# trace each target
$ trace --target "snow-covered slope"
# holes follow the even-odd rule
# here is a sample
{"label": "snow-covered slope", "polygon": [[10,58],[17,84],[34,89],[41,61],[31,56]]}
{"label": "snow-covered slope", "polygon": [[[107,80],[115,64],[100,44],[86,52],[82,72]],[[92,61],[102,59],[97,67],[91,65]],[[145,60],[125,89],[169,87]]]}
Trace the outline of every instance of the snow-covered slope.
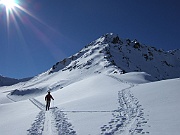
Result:
{"label": "snow-covered slope", "polygon": [[152,135],[178,135],[179,133],[178,127],[180,126],[180,115],[179,117],[180,111],[180,105],[179,107],[180,101],[180,97],[179,99],[180,91],[180,79],[172,79],[168,80],[146,84],[139,85],[138,87],[134,87],[131,91],[135,97],[139,100],[139,102],[144,108],[144,115],[145,113],[149,120],[148,122],[149,126],[149,130]]}
{"label": "snow-covered slope", "polygon": [[[123,76],[117,75],[110,75],[96,74],[68,85],[52,93],[55,100],[52,103],[52,107],[57,106],[46,112],[44,110],[44,95],[32,99],[17,102],[9,101],[0,105],[0,112],[1,118],[0,131],[3,135],[7,135],[11,134],[16,135],[22,135],[26,134],[30,135],[35,134],[53,135],[62,134],[82,135],[109,134],[121,135],[130,134],[169,135],[179,135],[180,118],[179,116],[180,110],[179,105],[180,101],[179,97],[180,91],[180,79],[175,79],[156,82],[150,82],[144,79],[146,75],[138,73],[136,77],[133,72],[132,74],[124,74]],[[4,96],[4,100],[7,91],[1,91]],[[3,99],[2,95],[0,99]]]}
{"label": "snow-covered slope", "polygon": [[[38,134],[47,135],[100,135],[98,134],[107,135],[143,134],[158,135],[178,135],[178,129],[180,125],[180,118],[178,115],[180,112],[179,106],[180,102],[178,95],[180,94],[180,82],[178,69],[180,71],[179,50],[165,52],[141,44],[136,41],[121,39],[116,35],[112,34],[107,34],[92,42],[76,54],[57,63],[50,69],[46,72],[34,77],[28,81],[9,86],[0,87],[0,119],[0,133],[7,135],[11,134],[16,135],[34,135]],[[45,111],[45,105],[44,96],[50,90],[55,100],[51,104],[52,108],[48,111]]]}

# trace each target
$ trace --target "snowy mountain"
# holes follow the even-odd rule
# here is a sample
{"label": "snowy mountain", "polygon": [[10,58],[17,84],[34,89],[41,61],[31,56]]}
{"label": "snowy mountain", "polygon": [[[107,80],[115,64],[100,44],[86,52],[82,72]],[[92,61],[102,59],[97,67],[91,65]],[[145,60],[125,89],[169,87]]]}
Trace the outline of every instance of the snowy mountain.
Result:
{"label": "snowy mountain", "polygon": [[31,78],[17,79],[12,78],[4,77],[0,75],[0,86],[9,86],[20,82],[24,82],[30,80]]}
{"label": "snowy mountain", "polygon": [[[180,119],[179,115],[180,111],[179,103],[180,105],[180,81],[179,77],[180,63],[180,57],[179,50],[170,51],[166,52],[162,50],[158,50],[153,47],[149,47],[140,43],[136,40],[120,39],[117,35],[109,33],[103,36],[84,47],[81,51],[70,57],[56,63],[52,68],[45,72],[34,77],[28,81],[18,83],[14,85],[0,87],[0,120],[0,133],[4,135],[10,135],[8,134],[19,135],[81,135],[138,135],[142,134],[151,135],[179,135]],[[50,91],[55,100],[51,102],[51,109],[45,112],[45,104],[44,97],[48,90]]]}
{"label": "snowy mountain", "polygon": [[159,50],[154,47],[150,47],[142,44],[136,40],[125,39],[121,39],[116,35],[111,33],[103,36],[91,43],[80,51],[80,52],[76,54],[57,63],[52,68],[50,72],[51,73],[61,70],[65,71],[66,70],[80,69],[84,68],[88,69],[97,65],[102,65],[100,69],[98,68],[97,72],[101,72],[103,68],[114,67],[114,69],[112,72],[116,73],[137,72],[145,72],[151,75],[158,80],[175,78],[180,77],[180,63],[180,49],[167,52],[159,49]]}

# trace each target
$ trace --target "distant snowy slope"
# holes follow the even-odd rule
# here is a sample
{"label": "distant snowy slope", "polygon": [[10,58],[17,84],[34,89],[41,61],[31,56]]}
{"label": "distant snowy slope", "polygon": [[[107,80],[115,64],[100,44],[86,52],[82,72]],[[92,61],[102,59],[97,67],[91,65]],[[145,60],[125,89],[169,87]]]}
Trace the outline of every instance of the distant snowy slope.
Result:
{"label": "distant snowy slope", "polygon": [[9,86],[20,82],[24,82],[30,80],[31,78],[17,79],[12,78],[4,77],[0,75],[0,86]]}

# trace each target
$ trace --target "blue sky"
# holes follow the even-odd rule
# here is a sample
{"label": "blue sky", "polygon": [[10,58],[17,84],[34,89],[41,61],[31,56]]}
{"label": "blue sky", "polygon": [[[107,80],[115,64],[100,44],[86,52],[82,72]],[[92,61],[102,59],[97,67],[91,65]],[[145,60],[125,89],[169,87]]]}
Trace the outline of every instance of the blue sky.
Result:
{"label": "blue sky", "polygon": [[136,39],[144,44],[158,48],[162,48],[165,50],[179,49],[180,29],[180,19],[179,15],[180,11],[180,2],[177,0],[119,0],[16,0],[16,2],[22,9],[15,7],[13,11],[9,13],[9,18],[6,14],[4,5],[0,4],[0,75],[15,78],[21,78],[33,76],[46,71],[52,67],[57,62],[77,52],[90,42],[98,38],[104,34],[112,32],[119,35],[122,38]]}

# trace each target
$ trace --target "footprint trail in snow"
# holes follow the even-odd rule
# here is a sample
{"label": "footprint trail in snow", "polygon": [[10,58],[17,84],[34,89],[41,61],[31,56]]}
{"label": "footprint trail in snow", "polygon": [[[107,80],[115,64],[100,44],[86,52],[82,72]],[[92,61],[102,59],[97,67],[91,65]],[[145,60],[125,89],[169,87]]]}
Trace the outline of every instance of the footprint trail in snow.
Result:
{"label": "footprint trail in snow", "polygon": [[73,129],[73,128],[72,124],[68,122],[68,119],[64,113],[57,108],[52,108],[48,111],[45,111],[45,105],[44,105],[34,98],[29,100],[37,107],[41,110],[37,116],[35,121],[34,122],[31,126],[31,128],[26,131],[28,131],[28,135],[68,135],[76,135],[76,133]]}
{"label": "footprint trail in snow", "polygon": [[147,122],[148,122],[144,116],[145,115],[143,111],[144,110],[141,105],[140,105],[138,100],[134,97],[130,90],[134,85],[123,81],[113,76],[109,76],[118,81],[129,84],[129,87],[126,88],[119,91],[118,94],[118,99],[119,107],[117,110],[118,113],[112,113],[113,117],[109,123],[108,121],[108,124],[102,126],[101,129],[101,134],[103,135],[107,135],[126,134],[132,134],[130,135],[139,134],[149,134],[149,132],[144,130],[148,127]]}

